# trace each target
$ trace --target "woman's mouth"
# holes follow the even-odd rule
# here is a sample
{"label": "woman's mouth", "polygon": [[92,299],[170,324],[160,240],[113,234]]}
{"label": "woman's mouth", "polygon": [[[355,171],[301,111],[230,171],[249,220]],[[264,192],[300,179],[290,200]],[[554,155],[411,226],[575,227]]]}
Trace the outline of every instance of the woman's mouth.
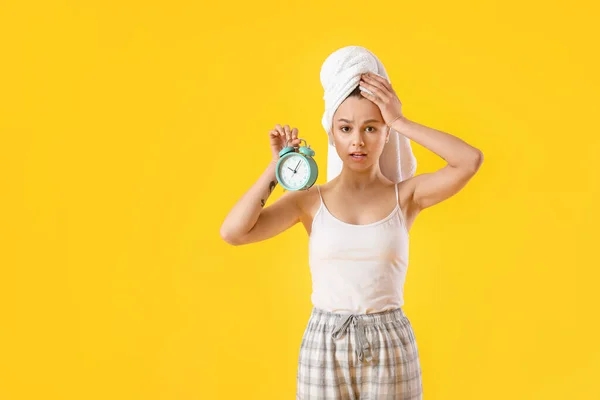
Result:
{"label": "woman's mouth", "polygon": [[356,153],[350,153],[351,158],[358,161],[363,160],[367,157],[366,153],[358,152],[354,152]]}

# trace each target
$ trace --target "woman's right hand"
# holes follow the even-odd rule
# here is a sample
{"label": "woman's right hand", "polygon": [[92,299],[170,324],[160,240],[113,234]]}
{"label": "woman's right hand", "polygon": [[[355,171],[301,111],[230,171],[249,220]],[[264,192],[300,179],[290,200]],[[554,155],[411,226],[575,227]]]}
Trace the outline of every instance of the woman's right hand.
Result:
{"label": "woman's right hand", "polygon": [[290,129],[290,126],[286,124],[283,128],[280,124],[277,124],[274,129],[269,132],[271,151],[272,151],[272,157],[274,161],[279,160],[279,152],[287,146],[297,146],[302,142],[298,138],[298,129],[296,128]]}

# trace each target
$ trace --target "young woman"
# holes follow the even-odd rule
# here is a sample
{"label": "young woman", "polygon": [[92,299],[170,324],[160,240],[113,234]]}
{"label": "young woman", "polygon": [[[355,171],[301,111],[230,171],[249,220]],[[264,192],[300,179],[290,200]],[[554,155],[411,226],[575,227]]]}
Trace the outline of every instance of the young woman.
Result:
{"label": "young woman", "polygon": [[[341,104],[334,114],[332,131],[335,149],[343,162],[342,172],[330,181],[306,191],[288,191],[267,208],[263,206],[276,184],[275,168],[279,152],[288,140],[298,145],[298,129],[277,124],[269,134],[273,158],[266,170],[230,211],[221,227],[221,238],[233,245],[241,245],[268,239],[301,222],[309,235],[309,258],[313,287],[311,299],[314,306],[300,348],[297,381],[297,399],[421,399],[423,390],[418,350],[412,326],[403,309],[403,286],[408,264],[408,242],[410,230],[419,212],[457,194],[477,172],[483,160],[482,152],[454,136],[410,121],[401,113],[401,103],[388,80],[374,74],[363,74],[359,85],[374,94],[365,93],[357,87]],[[448,163],[438,171],[413,176],[396,184],[385,178],[380,169],[379,158],[392,129],[436,153]]]}

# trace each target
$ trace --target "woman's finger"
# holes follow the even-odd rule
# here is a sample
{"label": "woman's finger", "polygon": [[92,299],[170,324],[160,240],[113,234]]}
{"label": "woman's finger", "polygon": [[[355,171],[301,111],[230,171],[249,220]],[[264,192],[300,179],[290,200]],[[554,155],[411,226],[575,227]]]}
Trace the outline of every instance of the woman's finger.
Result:
{"label": "woman's finger", "polygon": [[387,91],[388,90],[384,88],[378,83],[373,83],[372,80],[370,82],[366,82],[364,80],[360,82],[360,85],[366,88],[382,99],[388,96]]}
{"label": "woman's finger", "polygon": [[370,94],[365,91],[362,91],[361,89],[361,95],[362,95],[366,98],[370,100],[377,105],[379,105],[379,101],[377,97]]}
{"label": "woman's finger", "polygon": [[393,92],[393,89],[390,82],[386,79],[376,74],[372,73],[368,73],[362,76],[366,78],[369,83],[369,79],[373,80],[381,85],[386,89],[391,92]]}
{"label": "woman's finger", "polygon": [[280,124],[276,124],[275,129],[281,134],[285,133],[283,128]]}
{"label": "woman's finger", "polygon": [[387,96],[391,96],[394,92],[389,83],[386,79],[377,75],[373,74],[369,75],[370,74],[366,74],[362,76],[364,81],[368,84],[377,88],[381,91],[380,97],[383,98]]}
{"label": "woman's finger", "polygon": [[285,136],[286,140],[286,142],[291,140],[291,134],[289,125],[286,124],[284,127]]}
{"label": "woman's finger", "polygon": [[282,142],[286,141],[285,140],[285,132],[283,128],[280,124],[277,124],[276,126],[281,138]]}

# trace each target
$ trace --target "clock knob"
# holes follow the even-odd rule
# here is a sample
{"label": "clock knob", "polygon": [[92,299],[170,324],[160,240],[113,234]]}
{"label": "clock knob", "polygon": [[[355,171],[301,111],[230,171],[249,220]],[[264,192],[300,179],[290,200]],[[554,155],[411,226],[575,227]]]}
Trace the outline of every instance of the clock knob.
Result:
{"label": "clock knob", "polygon": [[280,149],[279,156],[281,157],[288,153],[293,152],[295,151],[295,147],[291,146],[288,146],[288,144],[291,139],[288,139],[286,142],[286,147],[284,147],[281,151]]}
{"label": "clock knob", "polygon": [[315,154],[314,150],[310,148],[310,145],[307,146],[303,146],[299,148],[299,152],[306,156],[313,157]]}

